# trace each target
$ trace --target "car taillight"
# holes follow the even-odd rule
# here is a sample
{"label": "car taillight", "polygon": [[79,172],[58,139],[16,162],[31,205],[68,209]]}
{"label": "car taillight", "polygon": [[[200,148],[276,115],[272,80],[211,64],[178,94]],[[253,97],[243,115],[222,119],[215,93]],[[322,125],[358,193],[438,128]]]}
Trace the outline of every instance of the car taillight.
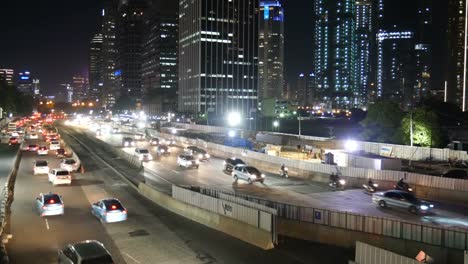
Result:
{"label": "car taillight", "polygon": [[42,209],[46,209],[46,206],[42,206]]}
{"label": "car taillight", "polygon": [[122,213],[127,214],[127,210],[123,210]]}

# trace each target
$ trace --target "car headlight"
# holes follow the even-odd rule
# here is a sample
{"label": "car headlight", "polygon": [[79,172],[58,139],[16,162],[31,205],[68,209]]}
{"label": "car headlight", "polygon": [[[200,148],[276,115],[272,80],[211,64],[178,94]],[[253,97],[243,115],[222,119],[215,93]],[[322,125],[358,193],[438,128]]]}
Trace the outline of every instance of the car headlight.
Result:
{"label": "car headlight", "polygon": [[194,161],[197,163],[195,164],[199,164],[200,163],[199,160]]}
{"label": "car headlight", "polygon": [[284,171],[288,171],[288,168],[286,167],[285,166]]}
{"label": "car headlight", "polygon": [[131,142],[131,146],[135,146],[135,143],[133,142]]}
{"label": "car headlight", "polygon": [[265,178],[265,174],[261,174],[261,177],[264,178]]}
{"label": "car headlight", "polygon": [[223,165],[226,165],[226,161],[223,161]]}
{"label": "car headlight", "polygon": [[432,208],[435,206],[431,204],[430,203],[429,207]]}
{"label": "car headlight", "polygon": [[422,210],[428,210],[429,208],[429,207],[425,205],[421,205],[420,208]]}
{"label": "car headlight", "polygon": [[202,159],[203,157],[202,153],[201,155],[200,153],[198,156],[199,159]]}
{"label": "car headlight", "polygon": [[128,146],[129,144],[130,143],[126,142],[125,141],[124,146]]}
{"label": "car headlight", "polygon": [[412,188],[408,188],[408,191],[412,192],[414,190]]}
{"label": "car headlight", "polygon": [[346,183],[346,181],[344,180],[339,180],[339,182],[341,185],[345,185]]}
{"label": "car headlight", "polygon": [[161,149],[160,152],[163,153],[166,151],[163,149]]}
{"label": "car headlight", "polygon": [[206,159],[207,158],[210,158],[210,155],[209,154],[205,154]]}

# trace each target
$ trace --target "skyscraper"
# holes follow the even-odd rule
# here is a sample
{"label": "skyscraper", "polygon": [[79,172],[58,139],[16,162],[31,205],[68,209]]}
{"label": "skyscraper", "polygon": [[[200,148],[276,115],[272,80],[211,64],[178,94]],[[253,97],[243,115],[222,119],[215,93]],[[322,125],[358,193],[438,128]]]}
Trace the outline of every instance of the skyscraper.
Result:
{"label": "skyscraper", "polygon": [[103,83],[101,96],[102,106],[106,108],[112,107],[115,104],[116,96],[118,93],[114,77],[116,62],[117,53],[116,32],[117,6],[113,5],[111,1],[103,10],[101,14],[102,22],[102,34],[103,38],[102,49],[102,70],[103,78],[102,83]]}
{"label": "skyscraper", "polygon": [[142,0],[129,0],[127,1],[122,1],[118,11],[117,40],[117,48],[118,52],[116,69],[114,74],[117,79],[117,84],[120,88],[120,92],[117,97],[123,96],[138,100],[141,100],[142,96],[141,75],[143,20],[144,12],[148,5],[146,1]]}
{"label": "skyscraper", "polygon": [[402,104],[403,107],[407,108],[411,106],[412,101],[414,78],[414,33],[410,31],[385,31],[381,30],[377,36],[378,48],[377,81],[377,93],[376,95],[378,100],[390,100]]}
{"label": "skyscraper", "polygon": [[314,71],[316,75],[316,94],[317,100],[326,104],[329,108],[342,109],[352,108],[356,103],[355,94],[359,93],[356,84],[356,0],[339,0],[335,1],[319,0],[314,0],[315,20],[314,51]]}
{"label": "skyscraper", "polygon": [[465,31],[468,15],[466,11],[467,6],[465,1],[455,0],[449,0],[448,5],[448,37],[447,35],[448,43],[448,55],[449,65],[447,71],[448,91],[447,100],[457,104],[465,112],[467,108],[466,91],[466,82],[467,76],[466,71],[467,55],[465,51],[465,47],[467,44],[466,31]]}
{"label": "skyscraper", "polygon": [[276,98],[281,98],[283,86],[283,78],[284,74],[283,70],[284,60],[284,11],[280,1],[260,1],[259,24],[260,22],[259,35],[259,66],[258,70],[259,76],[259,91],[258,93],[259,99]]}
{"label": "skyscraper", "polygon": [[14,70],[12,69],[0,69],[0,79],[6,81],[7,85],[12,86],[14,85]]}
{"label": "skyscraper", "polygon": [[23,72],[19,72],[18,77],[17,85],[17,89],[22,93],[28,95],[33,95],[34,91],[33,86],[33,80],[29,71],[21,71]]}
{"label": "skyscraper", "polygon": [[370,88],[370,83],[372,71],[372,59],[371,55],[372,43],[375,39],[374,35],[373,20],[373,7],[372,0],[360,0],[356,2],[356,55],[356,88],[354,91],[354,106],[365,107],[368,103],[368,92]]}
{"label": "skyscraper", "polygon": [[103,84],[103,60],[102,53],[103,37],[101,33],[97,33],[99,34],[95,34],[90,43],[89,50],[89,87],[90,85],[89,93],[89,97],[92,101],[100,98],[100,96]]}
{"label": "skyscraper", "polygon": [[71,86],[73,90],[73,101],[83,101],[87,99],[88,92],[87,90],[88,82],[86,78],[80,75],[73,76]]}
{"label": "skyscraper", "polygon": [[143,40],[142,77],[142,86],[145,96],[143,102],[145,113],[154,115],[156,114],[160,115],[169,112],[177,111],[178,64],[177,66],[178,56],[178,34],[177,5],[164,10],[158,5],[154,5],[149,12],[145,13],[145,24]]}
{"label": "skyscraper", "polygon": [[37,99],[41,97],[40,80],[38,79],[33,79],[33,90],[34,98]]}
{"label": "skyscraper", "polygon": [[416,103],[431,95],[432,58],[432,0],[418,0],[417,15],[417,25],[415,37],[416,42],[415,47],[416,71],[415,70],[416,76],[413,93],[413,102]]}
{"label": "skyscraper", "polygon": [[194,114],[202,113],[221,118],[232,112],[238,112],[249,121],[254,117],[257,105],[258,73],[258,0],[236,0],[222,1],[200,0],[179,0],[179,111]]}

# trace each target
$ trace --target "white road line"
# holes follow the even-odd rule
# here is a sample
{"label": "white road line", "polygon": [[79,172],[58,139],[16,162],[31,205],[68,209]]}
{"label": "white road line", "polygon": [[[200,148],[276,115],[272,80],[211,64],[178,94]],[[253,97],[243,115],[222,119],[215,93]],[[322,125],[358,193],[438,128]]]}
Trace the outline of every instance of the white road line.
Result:
{"label": "white road line", "polygon": [[180,172],[175,170],[171,170],[171,171],[176,173],[179,174]]}
{"label": "white road line", "polygon": [[139,264],[142,263],[140,262],[128,254],[128,253],[125,252],[123,253],[135,262]]}
{"label": "white road line", "polygon": [[47,218],[45,218],[45,222],[47,230],[49,230],[50,229],[49,224]]}

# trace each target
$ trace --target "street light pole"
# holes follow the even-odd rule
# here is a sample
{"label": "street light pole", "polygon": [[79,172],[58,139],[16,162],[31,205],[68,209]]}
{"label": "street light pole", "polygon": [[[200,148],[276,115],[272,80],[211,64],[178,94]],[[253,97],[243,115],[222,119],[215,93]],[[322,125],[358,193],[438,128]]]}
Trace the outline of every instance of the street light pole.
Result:
{"label": "street light pole", "polygon": [[301,136],[301,117],[298,117],[299,125],[299,136]]}

